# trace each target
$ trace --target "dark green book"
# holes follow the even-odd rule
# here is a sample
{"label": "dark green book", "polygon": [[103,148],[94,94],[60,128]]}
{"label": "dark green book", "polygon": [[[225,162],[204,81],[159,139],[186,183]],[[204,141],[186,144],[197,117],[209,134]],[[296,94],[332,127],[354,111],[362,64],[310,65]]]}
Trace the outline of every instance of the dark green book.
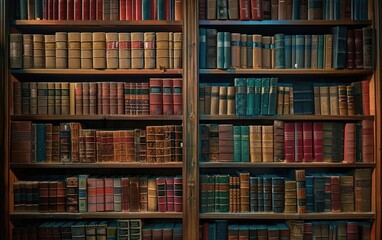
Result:
{"label": "dark green book", "polygon": [[231,66],[231,46],[230,48],[231,42],[231,33],[229,32],[224,32],[223,49],[224,47],[224,61],[223,68],[226,69],[230,68]]}
{"label": "dark green book", "polygon": [[236,96],[236,102],[235,100],[236,106],[236,115],[241,116],[245,116],[246,114],[246,97],[247,89],[246,82],[247,82],[245,78],[235,78]]}
{"label": "dark green book", "polygon": [[305,36],[303,35],[296,35],[296,64],[295,68],[299,69],[304,68],[305,64],[304,63],[304,56],[305,40]]}
{"label": "dark green book", "polygon": [[199,68],[202,69],[203,69],[207,68],[207,40],[206,42],[207,35],[207,30],[204,28],[200,28],[199,31]]}
{"label": "dark green book", "polygon": [[347,50],[347,28],[343,26],[337,26],[332,28],[333,42],[332,56],[333,64],[333,68],[338,69],[340,69],[345,68],[346,64]]}
{"label": "dark green book", "polygon": [[244,162],[249,162],[250,158],[249,140],[249,126],[240,126],[241,132],[241,161]]}
{"label": "dark green book", "polygon": [[228,15],[227,0],[217,0],[216,6],[217,8],[217,19],[220,20],[226,20],[228,19]]}
{"label": "dark green book", "polygon": [[201,213],[205,213],[208,212],[208,187],[209,189],[208,182],[208,175],[203,174],[203,175],[200,176],[200,211]]}
{"label": "dark green book", "polygon": [[310,69],[311,67],[311,58],[312,40],[312,35],[305,35],[304,53],[304,68],[306,69]]}
{"label": "dark green book", "polygon": [[[317,50],[317,68],[319,69],[323,69],[324,63],[324,53],[325,49],[324,40],[324,35],[318,35]],[[346,42],[345,43],[346,45]]]}
{"label": "dark green book", "polygon": [[270,84],[270,78],[262,78],[261,93],[261,115],[268,115],[269,113],[269,109],[268,111],[269,106],[269,102]]}
{"label": "dark green book", "polygon": [[219,193],[218,201],[217,201],[215,196],[215,204],[218,202],[219,204],[219,211],[217,212],[229,212],[230,199],[229,184],[230,177],[228,174],[224,174],[222,175],[218,175]]}
{"label": "dark green book", "polygon": [[224,50],[224,32],[217,32],[217,68],[220,69],[224,69],[225,56],[224,55],[225,51]]}
{"label": "dark green book", "polygon": [[233,131],[234,149],[234,162],[242,162],[242,150],[241,141],[242,143],[241,136],[241,126],[233,126]]}
{"label": "dark green book", "polygon": [[217,30],[215,29],[207,29],[206,32],[206,44],[207,42],[206,51],[206,68],[210,69],[214,69],[217,68]]}
{"label": "dark green book", "polygon": [[207,199],[208,203],[207,208],[208,206],[208,211],[206,212],[216,212],[215,209],[215,176],[213,175],[207,175],[208,187],[208,192]]}
{"label": "dark green book", "polygon": [[277,106],[277,85],[278,79],[273,77],[271,79],[270,77],[269,92],[269,96],[268,111],[268,115],[274,115],[276,114]]}
{"label": "dark green book", "polygon": [[275,68],[278,69],[284,69],[285,67],[285,38],[284,34],[280,33],[281,34],[276,34],[274,35],[275,47]]}
{"label": "dark green book", "polygon": [[255,78],[247,78],[247,83],[246,100],[247,103],[246,108],[246,115],[249,116],[253,116],[254,114],[254,108],[256,103],[255,100],[255,82],[256,82]]}
{"label": "dark green book", "polygon": [[285,68],[288,69],[292,68],[292,36],[290,35],[285,35],[284,38],[284,44],[285,50],[284,48],[284,53],[285,61],[284,59],[285,64]]}

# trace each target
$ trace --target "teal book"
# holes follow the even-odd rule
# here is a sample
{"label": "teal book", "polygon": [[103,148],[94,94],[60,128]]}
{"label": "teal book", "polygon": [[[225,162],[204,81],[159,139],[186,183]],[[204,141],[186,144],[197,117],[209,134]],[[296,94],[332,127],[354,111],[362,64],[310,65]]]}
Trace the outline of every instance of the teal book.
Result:
{"label": "teal book", "polygon": [[199,67],[200,69],[204,69],[206,68],[207,56],[207,44],[206,40],[207,36],[207,32],[205,28],[200,28],[199,31]]}
{"label": "teal book", "polygon": [[260,78],[255,78],[255,87],[254,104],[254,115],[258,116],[259,115],[261,114],[261,102],[262,84],[262,79]]}
{"label": "teal book", "polygon": [[158,20],[165,20],[165,11],[164,13],[165,5],[165,0],[157,0],[158,17],[157,21]]}
{"label": "teal book", "polygon": [[225,51],[224,50],[224,32],[218,32],[217,35],[217,68],[220,69],[224,69],[224,64],[225,60],[224,55]]}
{"label": "teal book", "polygon": [[230,176],[227,174],[221,174],[223,175],[218,175],[219,189],[219,212],[229,212],[230,198],[229,190],[229,186]]}
{"label": "teal book", "polygon": [[208,240],[219,240],[216,236],[216,223],[212,222],[211,221],[208,225]]}
{"label": "teal book", "polygon": [[299,69],[304,68],[304,56],[305,40],[305,36],[303,35],[296,35],[296,64],[295,68]]}
{"label": "teal book", "polygon": [[86,212],[88,211],[88,207],[87,202],[88,204],[87,187],[87,180],[89,176],[90,175],[78,175],[78,187],[79,211],[81,213]]}
{"label": "teal book", "polygon": [[226,20],[228,19],[228,15],[227,0],[218,0],[216,1],[217,13],[217,19],[220,20]]}
{"label": "teal book", "polygon": [[240,126],[241,130],[241,158],[242,162],[249,162],[250,156],[249,139],[249,126]]}
{"label": "teal book", "polygon": [[333,63],[332,61],[333,67],[333,68],[338,69],[340,69],[345,68],[346,64],[347,51],[346,46],[347,48],[347,28],[343,26],[337,26],[332,28],[333,42],[332,57]]}
{"label": "teal book", "polygon": [[292,36],[290,35],[285,35],[284,38],[285,45],[284,43],[285,49],[284,53],[285,59],[285,68],[288,69],[292,68]]}
{"label": "teal book", "polygon": [[305,35],[305,39],[304,60],[304,68],[306,69],[310,69],[311,67],[311,59],[312,41],[312,35]]}
{"label": "teal book", "polygon": [[27,0],[20,0],[20,20],[26,20],[28,19],[27,12]]}
{"label": "teal book", "polygon": [[[231,33],[229,32],[224,32],[223,46],[224,50],[224,55],[223,53],[224,59],[223,68],[226,69],[230,68],[231,66],[231,50],[230,46],[231,42]],[[218,60],[219,62],[219,57]]]}
{"label": "teal book", "polygon": [[261,96],[261,115],[267,115],[269,114],[268,110],[269,106],[269,102],[270,84],[270,78],[262,78]]}
{"label": "teal book", "polygon": [[248,34],[247,37],[247,43],[246,41],[247,47],[247,67],[249,68],[253,68],[253,38],[251,34]]}
{"label": "teal book", "polygon": [[35,0],[35,20],[43,20],[43,0]]}
{"label": "teal book", "polygon": [[150,15],[151,9],[150,10],[151,3],[150,5],[150,0],[142,0],[142,20],[150,20]]}
{"label": "teal book", "polygon": [[258,210],[258,201],[257,196],[258,178],[253,176],[251,176],[249,177],[250,189],[250,212],[257,212]]}
{"label": "teal book", "polygon": [[247,83],[246,100],[247,103],[246,108],[246,115],[249,116],[253,116],[254,114],[254,105],[256,104],[255,101],[255,87],[256,79],[254,78],[247,78]]}
{"label": "teal book", "polygon": [[246,114],[246,93],[247,89],[246,84],[246,79],[244,78],[235,78],[236,96],[236,102],[235,100],[236,108],[236,115],[241,116],[245,116]]}
{"label": "teal book", "polygon": [[[340,0],[334,0],[333,7],[333,20],[340,20],[341,11],[340,6]],[[366,2],[368,1],[363,1]]]}
{"label": "teal book", "polygon": [[322,0],[322,20],[333,20],[331,19],[330,18],[330,12],[329,5],[329,1],[334,1],[332,0]]}
{"label": "teal book", "polygon": [[325,179],[323,176],[315,175],[314,174],[313,180],[313,184],[314,202],[314,212],[324,212],[325,210]]}
{"label": "teal book", "polygon": [[234,162],[242,162],[242,158],[241,151],[242,153],[241,140],[241,126],[233,126],[233,132],[234,150]]}
{"label": "teal book", "polygon": [[291,35],[291,68],[295,69],[296,67],[297,62],[296,61],[296,35]]}
{"label": "teal book", "polygon": [[292,20],[299,20],[300,18],[299,7],[300,9],[300,0],[292,0],[293,2],[292,16]]}
{"label": "teal book", "polygon": [[268,110],[268,115],[274,115],[276,114],[277,104],[277,85],[278,79],[274,77],[272,77],[271,79],[270,77],[269,88],[269,93]]}
{"label": "teal book", "polygon": [[45,162],[46,158],[46,154],[45,135],[45,124],[41,123],[37,123],[36,126],[36,162]]}
{"label": "teal book", "polygon": [[224,239],[228,239],[228,220],[215,220],[216,224],[216,238],[217,240]]}
{"label": "teal book", "polygon": [[313,176],[305,176],[305,180],[306,196],[306,202],[307,212],[309,213],[314,212],[314,197],[313,180]]}
{"label": "teal book", "polygon": [[284,69],[285,67],[285,39],[284,34],[280,33],[282,34],[275,34],[274,38],[275,40],[275,68],[278,69]]}
{"label": "teal book", "polygon": [[318,35],[317,52],[317,68],[319,69],[323,69],[324,53],[325,48],[324,43],[324,35]]}

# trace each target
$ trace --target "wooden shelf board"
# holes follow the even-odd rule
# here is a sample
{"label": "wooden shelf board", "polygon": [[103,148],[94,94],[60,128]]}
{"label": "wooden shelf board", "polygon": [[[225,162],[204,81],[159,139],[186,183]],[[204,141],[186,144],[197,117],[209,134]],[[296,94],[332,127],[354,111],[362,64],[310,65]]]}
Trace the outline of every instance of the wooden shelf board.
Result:
{"label": "wooden shelf board", "polygon": [[254,163],[250,162],[246,163],[238,162],[199,162],[200,168],[374,168],[376,163],[351,163],[353,164],[345,163],[326,163],[322,162],[300,163],[274,162],[262,162]]}
{"label": "wooden shelf board", "polygon": [[253,75],[257,74],[274,75],[315,75],[319,76],[334,75],[344,76],[353,75],[368,75],[373,73],[373,69],[355,69],[351,70],[345,69],[200,69],[199,72],[201,74],[220,74],[224,75],[229,74],[241,74],[245,75],[249,74]]}
{"label": "wooden shelf board", "polygon": [[72,121],[70,120],[76,121],[85,120],[83,121],[90,120],[108,120],[141,121],[159,120],[166,121],[181,121],[183,116],[179,115],[124,115],[12,115],[10,120],[25,121],[27,120],[32,121],[43,121],[47,120],[62,121]]}
{"label": "wooden shelf board", "polygon": [[18,74],[22,75],[26,74],[51,75],[181,75],[183,71],[182,69],[168,69],[164,70],[160,69],[12,69],[11,72],[13,74]]}
{"label": "wooden shelf board", "polygon": [[85,219],[100,218],[104,219],[127,218],[154,218],[165,219],[163,218],[170,219],[180,219],[183,217],[183,213],[173,212],[117,212],[109,212],[75,213],[45,213],[23,212],[14,212],[10,214],[10,218],[14,220],[29,219]]}
{"label": "wooden shelf board", "polygon": [[307,26],[305,25],[312,26],[324,26],[322,25],[333,26],[345,25],[354,26],[365,26],[373,24],[371,20],[361,20],[357,21],[353,20],[273,20],[251,21],[243,21],[221,20],[200,20],[198,25],[204,25],[209,26],[207,25],[215,26],[213,25],[226,26],[241,26],[239,25],[249,26],[253,25],[258,26],[266,26],[270,25],[275,26],[302,26],[300,25]]}
{"label": "wooden shelf board", "polygon": [[320,213],[295,214],[283,213],[206,213],[200,214],[200,219],[274,219],[272,220],[279,219],[298,219],[305,220],[303,219],[316,220],[320,220],[351,219],[375,219],[376,214],[371,212],[365,213],[333,213],[324,212]]}
{"label": "wooden shelf board", "polygon": [[170,26],[168,25],[175,26],[182,26],[182,21],[180,20],[175,21],[163,20],[113,20],[109,21],[101,20],[15,20],[12,25],[19,26],[50,26],[57,27],[57,25],[64,26],[97,26],[101,27],[116,26]]}
{"label": "wooden shelf board", "polygon": [[182,168],[183,164],[182,162],[157,163],[140,163],[136,162],[128,163],[123,163],[118,162],[114,163],[77,163],[79,164],[73,163],[16,163],[11,163],[10,166],[11,169],[58,169],[62,168],[67,169],[115,169],[119,168],[126,169],[142,168],[146,169],[148,168],[153,169]]}
{"label": "wooden shelf board", "polygon": [[329,121],[340,120],[366,120],[364,119],[370,120],[374,120],[374,116],[372,115],[350,115],[344,116],[336,115],[330,116],[332,115],[284,115],[262,116],[247,116],[225,115],[201,115],[199,120],[293,120],[310,121],[331,120]]}

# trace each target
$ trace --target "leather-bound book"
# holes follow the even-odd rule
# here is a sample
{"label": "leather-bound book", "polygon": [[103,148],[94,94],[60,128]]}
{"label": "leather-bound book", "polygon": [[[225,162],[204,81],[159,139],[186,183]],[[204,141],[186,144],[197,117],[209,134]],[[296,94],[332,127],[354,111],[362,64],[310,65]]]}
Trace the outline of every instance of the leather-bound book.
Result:
{"label": "leather-bound book", "polygon": [[56,40],[56,68],[59,69],[64,69],[68,68],[68,44],[68,36],[67,32],[56,32],[55,36]]}
{"label": "leather-bound book", "polygon": [[374,122],[371,120],[363,120],[362,123],[362,137],[361,135],[362,141],[362,162],[374,162]]}
{"label": "leather-bound book", "polygon": [[182,67],[182,33],[178,32],[175,32],[174,35],[174,64],[173,68],[176,69],[181,69]]}
{"label": "leather-bound book", "polygon": [[[240,43],[240,33],[231,33],[231,67],[236,68],[240,68],[240,48],[241,50]],[[219,63],[219,58],[218,61]]]}
{"label": "leather-bound book", "polygon": [[97,18],[97,0],[89,0],[89,20],[96,20]]}
{"label": "leather-bound book", "polygon": [[45,61],[44,36],[43,34],[33,34],[33,68],[45,68]]}
{"label": "leather-bound book", "polygon": [[[354,69],[356,65],[355,61],[356,61],[355,34],[355,30],[353,29],[348,29],[347,34],[347,53],[346,68],[350,69]],[[361,39],[357,40],[359,41]],[[356,42],[358,43],[360,42]]]}
{"label": "leather-bound book", "polygon": [[[64,0],[63,2],[66,2],[66,15],[67,13],[66,17],[66,20],[74,20],[74,0],[66,0],[66,1]],[[49,15],[48,13],[47,16]],[[46,10],[48,10],[47,8]]]}
{"label": "leather-bound book", "polygon": [[114,33],[106,33],[106,67],[109,69],[115,69],[119,68],[119,61],[118,38],[118,33]]}
{"label": "leather-bound book", "polygon": [[175,0],[174,15],[174,20],[181,20],[183,19],[182,15],[183,9],[182,4],[182,0]]}
{"label": "leather-bound book", "polygon": [[45,35],[44,40],[45,38],[45,68],[52,69],[56,68],[56,44],[55,35]]}
{"label": "leather-bound book", "polygon": [[105,32],[94,32],[93,35],[93,68],[96,69],[105,69],[106,67],[106,36]]}
{"label": "leather-bound book", "polygon": [[48,83],[46,82],[38,82],[37,85],[37,114],[40,115],[47,115],[48,113]]}
{"label": "leather-bound book", "polygon": [[71,69],[77,69],[81,68],[81,34],[78,32],[69,32],[68,35],[68,68]]}
{"label": "leather-bound book", "polygon": [[23,42],[22,40],[23,45],[22,56],[22,64],[23,62],[22,68],[26,69],[31,68],[33,68],[33,35],[31,34],[23,34]]}
{"label": "leather-bound book", "polygon": [[9,59],[10,68],[22,68],[23,62],[22,64],[23,57],[22,59],[23,49],[23,34],[12,33],[9,38],[10,42],[9,53]]}
{"label": "leather-bound book", "polygon": [[249,20],[251,19],[251,15],[250,0],[239,0],[239,14],[240,20]]}
{"label": "leather-bound book", "polygon": [[218,94],[219,101],[218,106],[219,104],[218,113],[220,115],[226,115],[227,113],[227,86],[220,86],[219,89],[219,96]]}
{"label": "leather-bound book", "polygon": [[144,33],[142,32],[132,32],[131,35],[131,68],[136,69],[140,69],[144,68]]}
{"label": "leather-bound book", "polygon": [[156,66],[156,58],[155,54],[156,52],[155,47],[156,43],[155,38],[155,32],[145,32],[144,35],[144,68],[147,69],[154,69]]}
{"label": "leather-bound book", "polygon": [[157,32],[156,35],[156,68],[159,69],[166,69],[170,67],[169,60],[170,62],[169,55],[169,33],[167,32]]}
{"label": "leather-bound book", "polygon": [[117,101],[118,103],[117,86],[117,82],[110,82],[109,103],[110,110],[110,114],[117,114],[118,112],[118,108]]}
{"label": "leather-bound book", "polygon": [[206,64],[206,68],[211,69],[213,69],[217,67],[217,30],[215,29],[207,29],[206,32],[207,32],[206,37],[207,35],[207,41],[206,39],[207,44],[206,59],[207,59]]}
{"label": "leather-bound book", "polygon": [[274,157],[273,161],[276,162],[283,162],[284,160],[284,122],[282,121],[274,121],[273,130],[273,135],[274,133],[273,139]]}
{"label": "leather-bound book", "polygon": [[274,151],[273,146],[273,126],[264,126],[263,124],[262,128],[261,133],[262,131],[262,138],[261,136],[262,142],[262,161],[265,162],[273,162],[273,155]]}
{"label": "leather-bound book", "polygon": [[82,112],[84,115],[88,115],[89,113],[89,105],[90,107],[89,98],[89,84],[88,82],[84,82],[82,85]]}
{"label": "leather-bound book", "polygon": [[370,212],[371,210],[371,198],[372,190],[371,192],[372,183],[371,179],[372,173],[371,169],[365,169],[355,169],[354,172],[354,180],[355,188],[354,186],[355,200],[355,212]]}
{"label": "leather-bound book", "polygon": [[93,68],[93,33],[83,32],[81,34],[80,32],[81,38],[80,42],[81,60],[81,68],[84,69],[89,69]]}
{"label": "leather-bound book", "polygon": [[173,83],[172,79],[168,78],[164,78],[163,80],[162,78],[162,93],[163,91],[162,98],[163,110],[162,110],[164,115],[172,115],[174,114],[173,109],[173,92],[172,94],[173,87]]}
{"label": "leather-bound book", "polygon": [[150,81],[150,115],[162,115],[163,113],[163,94],[162,79],[158,78],[151,78]]}
{"label": "leather-bound book", "polygon": [[287,180],[284,182],[285,192],[285,213],[296,213],[297,211],[297,190],[296,181],[294,180]]}
{"label": "leather-bound book", "polygon": [[249,138],[250,158],[250,162],[261,162],[263,161],[262,156],[262,126],[254,125],[253,126],[249,126]]}
{"label": "leather-bound book", "polygon": [[[74,10],[73,9],[74,14],[74,20],[82,20],[82,1],[80,0],[74,0],[74,6],[73,4]],[[54,17],[53,18],[54,20]]]}
{"label": "leather-bound book", "polygon": [[262,36],[257,34],[253,34],[255,35],[252,35],[253,43],[253,68],[257,69],[262,68],[263,68],[263,60],[262,41]]}
{"label": "leather-bound book", "polygon": [[11,161],[14,163],[30,163],[31,161],[31,154],[32,130],[32,123],[29,121],[20,121],[16,122],[11,122]]}
{"label": "leather-bound book", "polygon": [[263,18],[263,8],[262,1],[260,0],[251,0],[251,20],[262,20]]}
{"label": "leather-bound book", "polygon": [[[355,68],[360,68],[362,69],[364,65],[363,52],[363,34],[362,29],[357,29],[351,30],[353,29],[348,29],[348,33],[349,31],[351,35],[351,32],[354,32],[354,37],[353,41],[354,45],[354,60]],[[349,44],[349,33],[348,34],[348,46]],[[349,48],[348,50],[348,55],[349,53]]]}
{"label": "leather-bound book", "polygon": [[299,169],[301,170],[295,170],[296,181],[297,201],[297,213],[303,214],[301,213],[306,213],[306,195],[305,176],[305,170]]}
{"label": "leather-bound book", "polygon": [[216,20],[217,18],[217,1],[215,0],[207,0],[207,19],[210,20]]}
{"label": "leather-bound book", "polygon": [[110,114],[110,82],[102,82],[101,85],[102,92],[101,96],[102,100],[102,106],[101,104],[102,110],[102,114]]}
{"label": "leather-bound book", "polygon": [[126,69],[132,68],[131,67],[131,33],[118,33],[119,35],[118,49],[119,51],[118,58],[119,56],[119,68]]}
{"label": "leather-bound book", "polygon": [[354,176],[340,176],[341,205],[341,212],[354,212]]}

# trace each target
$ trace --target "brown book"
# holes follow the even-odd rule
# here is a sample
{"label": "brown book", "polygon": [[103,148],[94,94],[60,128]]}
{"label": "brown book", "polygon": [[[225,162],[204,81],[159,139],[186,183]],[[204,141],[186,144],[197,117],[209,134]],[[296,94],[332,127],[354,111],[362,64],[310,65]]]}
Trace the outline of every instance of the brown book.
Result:
{"label": "brown book", "polygon": [[50,163],[52,160],[52,133],[53,127],[51,123],[46,123],[45,125],[44,123],[45,139],[45,162]]}
{"label": "brown book", "polygon": [[217,18],[217,1],[215,0],[207,0],[207,20],[216,20]]}
{"label": "brown book", "polygon": [[346,68],[350,69],[354,69],[355,67],[355,30],[353,29],[348,29],[347,32],[347,47],[346,45],[347,53]]}
{"label": "brown book", "polygon": [[221,115],[227,115],[227,87],[225,86],[220,86],[219,89],[219,101],[218,106],[219,104],[219,109],[218,114]]}
{"label": "brown book", "polygon": [[219,155],[219,161],[222,162],[232,162],[234,157],[233,156],[233,125],[231,124],[219,124],[218,127],[219,136],[218,134]]}
{"label": "brown book", "polygon": [[80,42],[81,60],[81,68],[84,69],[92,69],[93,67],[93,34],[89,32],[83,32],[81,33],[80,34],[81,38]]}
{"label": "brown book", "polygon": [[341,212],[354,212],[354,177],[352,176],[340,176],[340,180],[341,198]]}
{"label": "brown book", "polygon": [[265,162],[273,162],[273,157],[274,159],[273,152],[274,154],[273,145],[273,126],[262,126],[262,131],[261,129],[262,135],[262,161]]}
{"label": "brown book", "polygon": [[182,4],[182,0],[175,0],[175,12],[174,16],[175,14],[174,19],[177,20],[181,20],[184,18],[182,17],[183,13],[182,15],[183,9]]}
{"label": "brown book", "polygon": [[168,35],[169,35],[169,39],[168,43],[169,47],[168,49],[169,61],[169,67],[167,68],[173,69],[174,67],[174,34],[173,32],[169,32]]}
{"label": "brown book", "polygon": [[135,177],[130,177],[129,194],[130,192],[129,203],[129,211],[132,212],[140,212],[140,204],[139,200],[140,200],[139,178],[134,176]]}
{"label": "brown book", "polygon": [[140,69],[144,68],[144,33],[142,32],[132,32],[131,35],[131,68],[136,69]]}
{"label": "brown book", "polygon": [[[83,113],[83,88],[82,90],[83,83],[77,82],[79,83],[74,83],[75,98],[74,104],[75,102],[75,114],[78,115],[82,115]],[[71,90],[73,85],[72,83],[71,83],[70,82]],[[73,102],[71,102],[71,107],[73,106]]]}
{"label": "brown book", "polygon": [[146,147],[147,145],[146,152],[147,162],[154,163],[152,162],[156,162],[156,150],[155,131],[155,127],[153,126],[146,126]]}
{"label": "brown book", "polygon": [[57,181],[56,185],[57,185],[56,196],[57,202],[56,200],[57,208],[57,212],[66,212],[66,183],[62,181]]}
{"label": "brown book", "polygon": [[250,195],[249,190],[250,186],[249,181],[249,173],[247,172],[239,172],[239,174],[240,188],[239,186],[240,192],[239,194],[240,198],[240,212],[249,212],[250,207],[249,204],[250,198],[249,200]]}
{"label": "brown book", "polygon": [[239,1],[237,0],[228,0],[228,19],[233,20],[238,20],[239,18]]}
{"label": "brown book", "polygon": [[139,177],[139,197],[140,211],[143,212],[147,212],[148,210],[148,175],[144,175]]}
{"label": "brown book", "polygon": [[254,125],[253,126],[249,126],[249,137],[250,157],[250,162],[260,162],[264,161],[262,159],[263,154],[262,153],[262,126]]}
{"label": "brown book", "polygon": [[33,68],[38,68],[40,69],[45,68],[45,58],[44,39],[44,35],[42,34],[33,34]]}
{"label": "brown book", "polygon": [[[322,18],[322,9],[323,11],[322,5],[322,1],[305,0],[308,2],[307,15],[307,20],[321,20]],[[317,6],[316,7],[314,4],[317,4]],[[300,10],[301,12],[301,8],[300,6]],[[310,4],[314,5],[313,7],[312,5]]]}
{"label": "brown book", "polygon": [[262,36],[262,68],[266,69],[270,69],[272,66],[272,56],[271,51],[272,37],[268,36]]}
{"label": "brown book", "polygon": [[278,18],[276,19],[281,20],[287,20],[287,8],[288,10],[287,0],[278,0],[278,15],[277,13]]}
{"label": "brown book", "polygon": [[354,123],[347,123],[345,124],[344,133],[344,149],[343,147],[344,153],[344,162],[347,163],[355,163],[356,155],[356,124]]}
{"label": "brown book", "polygon": [[329,115],[330,113],[330,109],[329,86],[320,86],[320,109],[321,115]]}
{"label": "brown book", "polygon": [[89,83],[87,82],[83,82],[82,87],[82,112],[84,115],[88,115],[89,113]]}
{"label": "brown book", "polygon": [[[355,68],[363,68],[364,64],[363,53],[363,34],[362,29],[354,29],[354,52],[355,58],[354,60]],[[349,31],[351,29],[348,29],[348,33]]]}
{"label": "brown book", "polygon": [[[70,110],[69,108],[70,115],[75,115],[76,111],[76,83],[71,83],[73,82],[69,83],[69,90],[70,106]],[[81,100],[82,102],[82,98],[81,96]],[[82,92],[81,93],[82,95]]]}
{"label": "brown book", "polygon": [[252,36],[253,44],[253,68],[257,69],[262,68],[262,53],[263,55],[262,48],[262,36],[257,34],[253,34]]}
{"label": "brown book", "polygon": [[[22,82],[21,85],[21,98],[22,110],[22,114],[28,115],[29,113],[30,115],[30,83],[28,82]],[[14,99],[14,103],[15,103],[19,100]],[[15,98],[17,95],[13,97]],[[15,88],[17,88],[16,86]]]}
{"label": "brown book", "polygon": [[110,82],[108,85],[110,86],[109,95],[109,113],[112,114],[117,114],[118,112],[117,97],[118,99],[117,92],[117,83],[115,82]]}
{"label": "brown book", "polygon": [[55,36],[56,42],[56,68],[59,69],[67,69],[68,67],[68,36],[67,32],[56,32]]}
{"label": "brown book", "polygon": [[31,34],[23,34],[23,42],[22,61],[23,65],[22,68],[26,69],[33,68],[33,35]]}
{"label": "brown book", "polygon": [[372,173],[372,169],[368,169],[364,168],[366,169],[355,169],[354,172],[354,180],[355,188],[354,186],[355,202],[355,212],[370,212],[371,210],[371,198],[372,190],[371,192],[372,183],[371,179]]}
{"label": "brown book", "polygon": [[155,38],[155,32],[145,32],[144,35],[144,68],[149,69],[153,69],[156,67],[155,58],[156,60],[155,53],[156,53],[155,46],[156,43]]}
{"label": "brown book", "polygon": [[55,113],[55,83],[53,82],[48,82],[47,85],[47,114],[50,115],[54,115]]}
{"label": "brown book", "polygon": [[[338,88],[338,93],[337,97],[338,107],[339,109],[337,114],[342,115],[348,115],[347,97],[346,85],[339,85]],[[329,87],[332,88],[332,86]],[[330,100],[331,102],[331,99]]]}
{"label": "brown book", "polygon": [[[271,20],[278,20],[279,5],[279,1],[281,0],[270,0],[271,2]],[[285,9],[286,8],[282,9],[285,10]]]}
{"label": "brown book", "polygon": [[15,122],[13,120],[11,123],[11,161],[14,163],[31,163],[31,157],[32,145],[31,147],[32,139],[32,123],[29,121],[19,121]]}
{"label": "brown book", "polygon": [[23,104],[22,97],[22,83],[18,81],[14,82],[13,83],[13,114],[16,115],[21,115],[22,113]]}
{"label": "brown book", "polygon": [[274,133],[273,140],[273,145],[274,157],[273,161],[276,162],[283,162],[284,160],[284,122],[282,121],[276,120],[274,121],[273,130],[273,135]]}
{"label": "brown book", "polygon": [[69,32],[68,35],[68,68],[71,69],[80,69],[81,67],[81,33],[77,32]]}
{"label": "brown book", "polygon": [[30,114],[32,115],[36,115],[38,111],[38,106],[37,101],[38,91],[37,82],[30,82]]}
{"label": "brown book", "polygon": [[105,32],[94,32],[93,35],[93,68],[98,69],[105,69],[106,67],[106,36]]}
{"label": "brown book", "polygon": [[295,177],[296,182],[297,202],[297,213],[301,214],[306,213],[307,210],[306,205],[306,196],[305,177],[305,170],[301,169],[297,170],[295,170],[295,174],[296,178]]}
{"label": "brown book", "polygon": [[119,41],[118,45],[119,55],[118,53],[119,59],[119,68],[123,69],[127,69],[131,68],[131,33],[119,33]]}
{"label": "brown book", "polygon": [[157,210],[157,190],[156,177],[149,177],[148,180],[147,184],[147,188],[148,202],[147,211],[152,212],[156,212]]}
{"label": "brown book", "polygon": [[56,163],[60,161],[60,137],[59,135],[60,131],[59,126],[52,126],[52,162],[56,162]]}
{"label": "brown book", "polygon": [[[233,86],[228,86],[227,89],[227,115],[235,115],[235,87]],[[220,108],[220,105],[219,106]]]}
{"label": "brown book", "polygon": [[204,97],[205,95],[204,102],[204,110],[205,115],[210,115],[211,113],[211,86],[207,85],[205,86],[204,87]]}
{"label": "brown book", "polygon": [[169,33],[167,32],[157,32],[156,35],[156,68],[159,69],[166,69],[170,67],[169,61],[170,63],[169,54]]}
{"label": "brown book", "polygon": [[[70,113],[70,96],[69,92],[70,92],[69,82],[62,82],[61,85],[61,114],[64,115],[69,115]],[[57,104],[56,105],[57,107]]]}
{"label": "brown book", "polygon": [[284,182],[285,190],[285,213],[296,213],[297,211],[297,190],[296,181],[292,180],[288,180]]}
{"label": "brown book", "polygon": [[312,35],[312,39],[311,56],[311,68],[313,69],[317,69],[318,67],[318,35]]}
{"label": "brown book", "polygon": [[119,41],[118,37],[118,33],[112,32],[114,33],[107,33],[105,34],[106,42],[106,68],[111,69],[118,69],[119,67],[119,58],[118,41]]}
{"label": "brown book", "polygon": [[10,44],[9,51],[9,60],[10,68],[22,68],[23,66],[23,61],[22,63],[23,57],[22,59],[23,51],[23,34],[15,33],[11,33],[9,37]]}
{"label": "brown book", "polygon": [[371,120],[362,120],[362,151],[361,149],[362,155],[362,162],[374,162],[374,122]]}
{"label": "brown book", "polygon": [[347,103],[348,115],[355,115],[355,106],[354,101],[353,86],[351,85],[347,85],[346,87]]}
{"label": "brown book", "polygon": [[[342,86],[329,86],[329,93],[330,111],[330,115],[337,115],[341,112],[340,110],[344,108],[344,106],[341,106],[341,95],[338,93],[341,91],[340,88]],[[345,103],[345,109],[347,109],[346,105],[346,101]]]}
{"label": "brown book", "polygon": [[182,33],[180,32],[175,32],[174,35],[174,45],[173,50],[174,48],[174,54],[173,59],[174,64],[173,68],[176,69],[181,69],[182,67]]}
{"label": "brown book", "polygon": [[234,68],[240,68],[241,52],[241,48],[240,43],[241,37],[240,33],[231,33],[231,66]]}
{"label": "brown book", "polygon": [[325,55],[324,62],[324,68],[327,69],[331,69],[332,67],[332,55],[333,41],[332,34],[326,34],[324,35],[325,39],[324,41],[325,48],[324,57]]}
{"label": "brown book", "polygon": [[96,114],[97,112],[97,83],[92,82],[90,83],[89,84],[89,114],[92,115]]}
{"label": "brown book", "polygon": [[101,106],[102,110],[102,114],[110,114],[110,82],[102,82],[101,85],[101,94],[102,104]]}
{"label": "brown book", "polygon": [[320,88],[319,86],[315,86],[313,87],[314,103],[314,111],[315,115],[319,115],[321,114],[320,103],[321,105],[320,98]]}
{"label": "brown book", "polygon": [[45,43],[45,47],[44,45],[45,51],[45,68],[52,69],[56,68],[56,42],[55,35],[45,35],[44,37]]}
{"label": "brown book", "polygon": [[115,84],[117,84],[117,112],[116,114],[120,115],[124,114],[125,107],[124,104],[124,83],[120,82],[119,82]]}
{"label": "brown book", "polygon": [[79,132],[81,128],[81,127],[80,123],[76,123],[72,122],[71,124],[70,122],[70,131],[71,137],[70,135],[71,144],[70,142],[71,150],[71,162],[79,162]]}
{"label": "brown book", "polygon": [[218,86],[211,86],[211,100],[210,115],[218,115],[219,111],[219,93],[220,87]]}

